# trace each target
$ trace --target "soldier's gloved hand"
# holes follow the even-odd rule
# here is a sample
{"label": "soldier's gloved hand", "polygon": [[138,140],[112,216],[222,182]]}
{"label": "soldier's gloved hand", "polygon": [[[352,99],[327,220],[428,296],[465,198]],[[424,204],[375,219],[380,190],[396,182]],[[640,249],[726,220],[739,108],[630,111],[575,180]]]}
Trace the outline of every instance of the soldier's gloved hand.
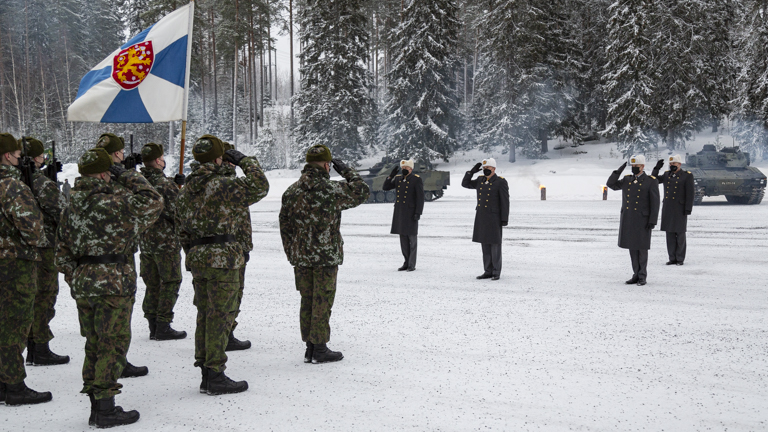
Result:
{"label": "soldier's gloved hand", "polygon": [[398,174],[399,168],[400,167],[396,167],[398,166],[394,167],[389,176],[389,178],[393,178]]}
{"label": "soldier's gloved hand", "polygon": [[174,183],[175,183],[180,186],[183,186],[185,183],[185,175],[183,174],[176,174],[174,177]]}
{"label": "soldier's gloved hand", "polygon": [[349,170],[349,168],[342,160],[333,158],[331,162],[335,171],[339,174],[341,175],[348,170]]}
{"label": "soldier's gloved hand", "polygon": [[231,150],[226,150],[224,156],[224,160],[238,166],[242,160],[246,155],[234,149],[229,149]]}
{"label": "soldier's gloved hand", "polygon": [[419,221],[420,219],[420,215],[416,214],[413,215],[413,220],[415,221]]}
{"label": "soldier's gloved hand", "polygon": [[623,172],[623,171],[626,167],[627,166],[627,162],[625,162],[616,170],[620,173]]}
{"label": "soldier's gloved hand", "polygon": [[685,211],[685,215],[688,216],[689,216],[693,213],[690,211]]}
{"label": "soldier's gloved hand", "polygon": [[508,221],[502,221],[501,224],[503,226],[508,226]]}
{"label": "soldier's gloved hand", "polygon": [[471,173],[474,174],[480,171],[481,171],[482,163],[479,163],[479,162],[473,166],[470,170]]}
{"label": "soldier's gloved hand", "polygon": [[650,223],[649,222],[646,226],[646,229],[651,230],[653,230],[654,229],[656,224]]}
{"label": "soldier's gloved hand", "polygon": [[109,171],[112,176],[112,180],[117,180],[121,175],[127,171],[127,169],[121,165],[119,164],[113,164],[109,169]]}
{"label": "soldier's gloved hand", "polygon": [[655,166],[655,170],[660,170],[663,166],[665,161],[662,159],[660,160],[658,160]]}

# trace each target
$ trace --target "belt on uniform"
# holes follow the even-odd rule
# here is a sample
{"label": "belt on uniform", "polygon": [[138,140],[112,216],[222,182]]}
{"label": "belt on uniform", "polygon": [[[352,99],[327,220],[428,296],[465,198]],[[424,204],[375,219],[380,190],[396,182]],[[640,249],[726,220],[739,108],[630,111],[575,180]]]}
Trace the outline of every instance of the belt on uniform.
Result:
{"label": "belt on uniform", "polygon": [[113,264],[111,263],[128,264],[128,256],[121,254],[106,254],[108,255],[92,256],[84,256],[77,259],[78,266],[88,264]]}
{"label": "belt on uniform", "polygon": [[228,243],[237,241],[235,235],[226,234],[228,235],[218,235],[209,237],[205,237],[193,240],[190,243],[190,247],[193,247],[201,245],[220,244]]}

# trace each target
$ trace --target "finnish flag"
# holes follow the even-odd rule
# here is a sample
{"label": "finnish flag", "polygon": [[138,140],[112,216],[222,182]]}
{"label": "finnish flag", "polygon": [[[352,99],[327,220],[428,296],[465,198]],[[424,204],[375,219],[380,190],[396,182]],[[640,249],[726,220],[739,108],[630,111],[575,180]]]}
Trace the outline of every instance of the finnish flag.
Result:
{"label": "finnish flag", "polygon": [[136,35],[87,73],[81,80],[76,99],[68,108],[68,121],[112,123],[152,123],[187,119],[188,92],[194,10],[191,2],[169,14],[152,26]]}

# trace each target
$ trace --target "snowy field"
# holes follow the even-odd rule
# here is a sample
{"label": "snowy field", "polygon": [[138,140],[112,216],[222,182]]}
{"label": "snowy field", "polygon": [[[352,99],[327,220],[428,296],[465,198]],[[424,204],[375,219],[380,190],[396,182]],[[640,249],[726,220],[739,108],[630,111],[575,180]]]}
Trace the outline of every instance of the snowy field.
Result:
{"label": "snowy field", "polygon": [[[272,187],[268,197],[251,208],[255,248],[247,269],[246,290],[237,335],[254,342],[251,350],[230,353],[227,375],[249,381],[250,389],[244,394],[213,397],[199,394],[200,372],[193,365],[193,340],[150,342],[140,306],[145,288],[140,281],[129,361],[150,367],[150,376],[126,380],[117,404],[141,411],[141,421],[119,430],[192,431],[234,430],[399,431],[566,431],[768,431],[768,296],[766,292],[768,229],[768,206],[731,206],[722,199],[706,199],[689,220],[687,265],[668,267],[663,232],[655,232],[649,261],[648,286],[623,285],[631,275],[629,254],[616,246],[620,193],[610,192],[608,201],[601,201],[600,187],[621,161],[610,156],[610,144],[578,147],[587,154],[574,155],[572,148],[551,152],[549,161],[500,163],[499,173],[511,182],[510,226],[504,229],[504,263],[500,281],[475,280],[482,271],[480,246],[471,242],[474,202],[473,191],[460,189],[461,176],[481,154],[458,156],[451,162],[452,184],[443,199],[426,204],[421,224],[417,270],[411,273],[395,271],[402,263],[397,236],[389,234],[392,204],[364,205],[344,213],[345,264],[340,267],[330,347],[344,352],[344,360],[335,364],[305,365],[298,325],[299,295],[293,286],[293,272],[282,251],[277,220],[281,192],[296,179],[297,171],[268,172]],[[84,340],[79,334],[75,305],[62,278],[52,349],[74,359],[66,366],[28,368],[28,384],[36,390],[53,390],[53,403],[0,410],[0,431],[87,431],[89,402],[80,391]],[[190,273],[185,272],[173,327],[193,334],[195,318]],[[539,201],[538,182],[548,187],[548,201]]]}

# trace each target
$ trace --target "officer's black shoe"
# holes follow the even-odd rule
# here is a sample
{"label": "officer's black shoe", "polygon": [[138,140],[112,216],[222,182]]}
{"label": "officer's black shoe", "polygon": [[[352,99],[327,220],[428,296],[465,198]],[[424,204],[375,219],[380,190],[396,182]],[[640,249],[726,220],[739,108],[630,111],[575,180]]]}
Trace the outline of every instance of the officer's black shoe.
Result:
{"label": "officer's black shoe", "polygon": [[184,331],[177,331],[171,327],[170,323],[157,322],[156,326],[155,339],[159,341],[170,340],[176,340],[183,339],[187,337],[187,333]]}
{"label": "officer's black shoe", "polygon": [[500,276],[494,276],[491,279],[492,281],[496,281],[500,279]]}
{"label": "officer's black shoe", "polygon": [[626,281],[625,284],[631,285],[632,284],[636,284],[638,282],[639,278],[637,276],[633,276],[631,279]]}
{"label": "officer's black shoe", "polygon": [[204,366],[201,366],[202,382],[201,380],[200,389],[200,393],[207,393],[208,391],[208,371],[209,369]]}
{"label": "officer's black shoe", "polygon": [[146,366],[142,366],[138,367],[133,365],[129,362],[126,362],[126,366],[122,372],[120,378],[128,378],[146,376],[148,373],[148,369]]}
{"label": "officer's black shoe", "polygon": [[27,387],[23,381],[21,383],[13,385],[9,384],[6,385],[6,392],[5,401],[8,406],[36,404],[52,401],[52,394],[49,392],[37,392]]}
{"label": "officer's black shoe", "polygon": [[87,393],[91,404],[89,420],[89,426],[95,426],[95,418],[97,407],[95,396],[91,393]]}
{"label": "officer's black shoe", "polygon": [[34,344],[33,364],[37,366],[56,365],[66,364],[70,362],[70,357],[65,355],[66,356],[57,355],[50,350],[48,341],[45,343],[38,343]]}
{"label": "officer's black shoe", "polygon": [[476,277],[476,279],[488,279],[493,277],[494,276],[490,273],[484,273],[481,275]]}
{"label": "officer's black shoe", "polygon": [[116,426],[127,425],[135,423],[139,420],[140,416],[139,412],[135,410],[128,411],[124,411],[122,407],[115,405],[114,397],[105,399],[97,400],[96,401],[95,424],[97,428],[108,428]]}
{"label": "officer's black shoe", "polygon": [[229,338],[225,351],[230,351],[245,350],[251,348],[251,342],[247,340],[242,341],[237,339],[231,331]]}
{"label": "officer's black shoe", "polygon": [[415,271],[415,267],[408,267],[407,270],[409,272]]}
{"label": "officer's black shoe", "polygon": [[26,364],[26,365],[31,366],[34,364],[35,344],[31,339],[28,339],[27,347]]}
{"label": "officer's black shoe", "polygon": [[678,263],[675,261],[669,260],[671,261],[666,262],[666,265],[674,265]]}
{"label": "officer's black shoe", "polygon": [[6,388],[6,384],[0,382],[0,403],[5,403],[7,389]]}
{"label": "officer's black shoe", "polygon": [[339,361],[343,359],[343,354],[340,352],[336,352],[328,349],[326,344],[315,344],[313,353],[312,358],[312,363],[315,364],[330,362],[334,362]]}
{"label": "officer's black shoe", "polygon": [[243,392],[248,389],[248,383],[245,381],[235,381],[226,376],[223,372],[216,372],[208,368],[208,386],[207,395],[213,395],[230,394]]}
{"label": "officer's black shoe", "polygon": [[155,341],[156,337],[156,332],[157,322],[156,317],[148,317],[147,319],[149,327],[150,335],[150,339]]}
{"label": "officer's black shoe", "polygon": [[684,262],[676,262],[677,267],[678,266],[680,266],[684,265]]}
{"label": "officer's black shoe", "polygon": [[402,264],[404,265],[400,267],[396,270],[400,271],[404,271],[408,269],[408,265],[406,264]]}
{"label": "officer's black shoe", "polygon": [[637,283],[638,286],[643,286],[647,284],[645,283],[647,283],[645,279],[639,279]]}
{"label": "officer's black shoe", "polygon": [[304,363],[312,363],[312,359],[314,350],[314,345],[310,342],[306,342],[306,347],[304,358]]}

